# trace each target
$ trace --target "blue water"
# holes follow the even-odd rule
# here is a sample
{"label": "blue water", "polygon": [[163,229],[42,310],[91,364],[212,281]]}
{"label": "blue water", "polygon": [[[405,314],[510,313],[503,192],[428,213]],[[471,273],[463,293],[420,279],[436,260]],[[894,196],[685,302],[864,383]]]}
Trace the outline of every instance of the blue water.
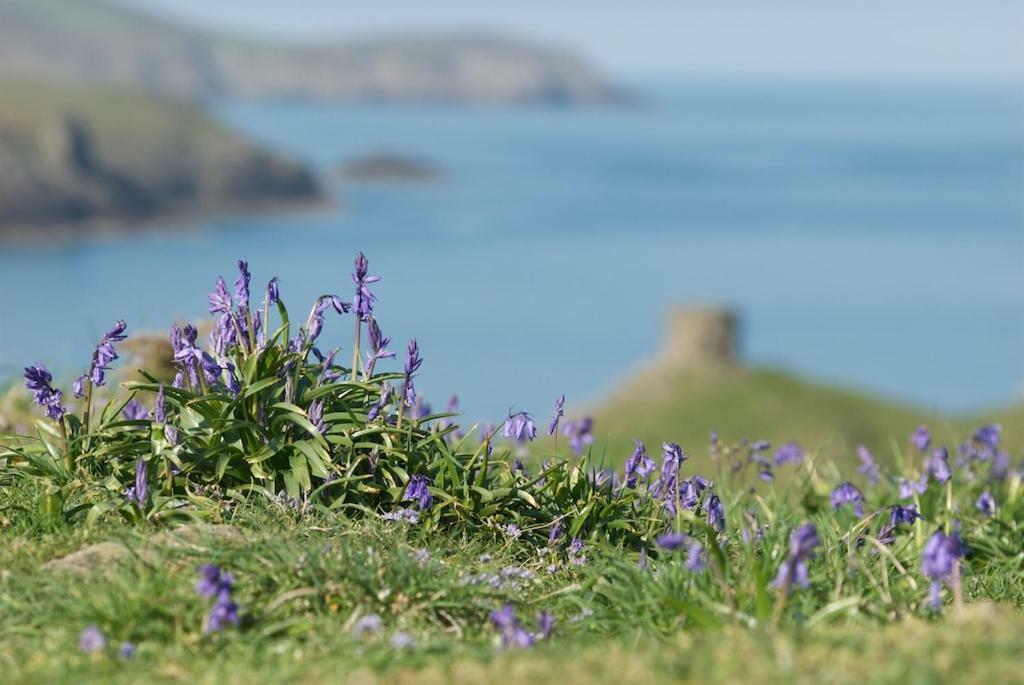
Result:
{"label": "blue water", "polygon": [[[660,346],[664,313],[671,303],[703,299],[733,303],[743,316],[743,355],[753,363],[788,367],[810,376],[866,388],[928,407],[969,411],[1018,398],[1024,380],[1024,89],[689,85],[655,88],[644,106],[615,109],[505,109],[221,103],[214,110],[222,119],[327,171],[341,160],[381,150],[421,155],[444,170],[444,182],[425,185],[330,184],[338,206],[314,213],[213,219],[181,231],[91,240],[49,248],[1,248],[0,372],[13,373],[26,363],[43,360],[70,376],[88,358],[90,342],[119,316],[134,330],[164,329],[171,318],[198,318],[217,273],[232,280],[234,259],[246,256],[259,283],[277,274],[292,312],[305,312],[314,297],[325,291],[349,294],[352,255],[362,248],[380,276],[378,314],[396,349],[415,334],[425,357],[420,386],[437,404],[457,390],[471,415],[499,417],[512,405],[544,415],[561,391],[573,402],[593,401]],[[349,321],[336,320],[326,328],[325,338],[350,350]]]}

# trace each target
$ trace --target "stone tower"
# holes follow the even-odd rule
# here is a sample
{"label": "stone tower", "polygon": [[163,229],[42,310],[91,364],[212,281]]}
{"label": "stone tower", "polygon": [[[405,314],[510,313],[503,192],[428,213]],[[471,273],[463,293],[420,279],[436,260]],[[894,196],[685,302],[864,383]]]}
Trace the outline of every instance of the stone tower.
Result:
{"label": "stone tower", "polygon": [[705,304],[678,305],[669,312],[667,319],[667,335],[659,360],[670,367],[692,370],[719,370],[738,366],[738,319],[734,311],[725,306]]}

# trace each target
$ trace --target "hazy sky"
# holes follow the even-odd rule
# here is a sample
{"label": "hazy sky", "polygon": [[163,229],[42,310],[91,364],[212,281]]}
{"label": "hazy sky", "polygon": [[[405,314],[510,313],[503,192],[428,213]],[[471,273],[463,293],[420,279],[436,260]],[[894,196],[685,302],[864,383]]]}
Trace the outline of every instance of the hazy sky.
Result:
{"label": "hazy sky", "polygon": [[1024,0],[660,0],[518,0],[498,3],[493,0],[218,0],[118,0],[123,3],[157,8],[162,12],[238,32],[293,39],[318,38],[421,29],[493,29],[545,39],[578,50],[606,68],[622,74],[669,73],[696,75],[885,78],[925,77],[930,79],[983,80],[1024,79]]}

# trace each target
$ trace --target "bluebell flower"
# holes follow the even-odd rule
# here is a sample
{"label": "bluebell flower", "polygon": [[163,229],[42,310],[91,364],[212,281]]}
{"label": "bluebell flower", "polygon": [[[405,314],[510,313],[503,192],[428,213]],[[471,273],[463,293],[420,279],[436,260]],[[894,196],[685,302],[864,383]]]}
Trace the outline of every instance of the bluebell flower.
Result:
{"label": "bluebell flower", "polygon": [[246,260],[239,259],[237,263],[239,274],[234,284],[236,296],[240,308],[247,311],[249,307],[250,299],[250,287],[251,275],[248,269],[248,264]]}
{"label": "bluebell flower", "polygon": [[942,530],[938,530],[930,537],[922,551],[921,571],[932,581],[930,589],[929,604],[934,609],[941,607],[941,586],[951,578],[956,561],[964,555],[964,549],[958,534],[946,535]]}
{"label": "bluebell flower", "polygon": [[657,537],[655,541],[658,546],[669,551],[673,551],[687,544],[689,537],[682,532],[668,532]]}
{"label": "bluebell flower", "polygon": [[570,447],[576,455],[581,454],[586,447],[594,442],[594,437],[592,432],[593,426],[593,419],[588,416],[577,420],[565,421],[562,426],[562,434],[569,438]]}
{"label": "bluebell flower", "polygon": [[707,509],[707,524],[721,532],[725,532],[725,514],[724,507],[718,495],[712,494],[708,500]]}
{"label": "bluebell flower", "polygon": [[534,644],[534,637],[519,624],[512,606],[506,603],[500,610],[493,611],[490,615],[491,622],[499,631],[501,638],[502,646],[506,648],[528,648]]}
{"label": "bluebell flower", "polygon": [[513,439],[519,442],[531,441],[535,439],[537,434],[537,430],[531,416],[526,412],[518,412],[508,417],[504,425],[503,434],[505,438]]}
{"label": "bluebell flower", "polygon": [[360,618],[356,621],[352,629],[352,636],[359,640],[363,635],[374,634],[380,631],[383,626],[383,622],[380,616],[374,613],[371,613]]}
{"label": "bluebell flower", "polygon": [[100,651],[106,648],[107,642],[106,637],[102,631],[95,625],[89,625],[80,632],[78,642],[79,648],[82,652],[89,653]]}
{"label": "bluebell flower", "polygon": [[549,534],[548,542],[552,545],[563,535],[564,529],[561,521],[555,521],[552,525]]}
{"label": "bluebell flower", "polygon": [[45,408],[48,416],[55,421],[62,419],[66,413],[66,409],[62,405],[62,392],[52,387],[52,376],[46,367],[41,364],[37,364],[24,369],[25,387],[32,392],[36,403],[40,406]]}
{"label": "bluebell flower", "polygon": [[389,641],[389,643],[393,649],[398,650],[411,649],[415,647],[415,639],[411,634],[401,631],[395,631]]}
{"label": "bluebell flower", "polygon": [[780,447],[776,452],[774,456],[774,462],[777,467],[788,463],[799,463],[803,461],[805,455],[801,446],[795,442],[791,442]]}
{"label": "bluebell flower", "polygon": [[927,474],[924,474],[916,481],[900,477],[898,480],[899,496],[902,499],[910,499],[916,494],[922,494],[927,490],[928,480]]}
{"label": "bluebell flower", "polygon": [[585,565],[587,561],[587,557],[585,553],[585,546],[581,538],[573,538],[570,543],[568,551],[568,557],[570,562],[576,565]]}
{"label": "bluebell flower", "polygon": [[922,425],[917,427],[917,428],[911,437],[911,443],[918,452],[923,452],[927,450],[931,443],[931,436],[930,432],[926,426]]}
{"label": "bluebell flower", "polygon": [[923,517],[919,512],[916,506],[912,504],[905,507],[900,505],[893,505],[890,509],[890,524],[894,526],[898,525],[902,523],[908,524],[912,524],[919,519],[923,519]]}
{"label": "bluebell flower", "polygon": [[662,446],[663,452],[663,460],[659,479],[652,485],[651,492],[656,497],[674,500],[677,490],[678,475],[682,462],[687,458],[678,444],[665,442]]}
{"label": "bluebell flower", "polygon": [[125,659],[130,659],[134,657],[136,653],[137,649],[135,644],[126,641],[121,644],[118,650],[120,656]]}
{"label": "bluebell flower", "polygon": [[807,561],[816,547],[821,543],[816,528],[813,523],[807,522],[798,527],[791,535],[788,553],[780,567],[773,585],[776,589],[790,589],[794,584],[807,588],[809,584]]}
{"label": "bluebell flower", "polygon": [[421,511],[425,511],[432,508],[433,497],[429,490],[430,480],[427,476],[417,475],[412,475],[406,487],[403,497],[406,500],[413,500],[417,502]]}
{"label": "bluebell flower", "polygon": [[702,544],[696,540],[690,540],[687,546],[687,557],[685,565],[688,570],[695,573],[701,573],[706,569],[707,565],[706,553]]}
{"label": "bluebell flower", "polygon": [[375,295],[370,292],[369,285],[380,280],[379,276],[368,276],[368,261],[362,252],[359,252],[354,261],[355,272],[351,275],[356,288],[352,304],[352,308],[356,315],[363,321],[367,321],[373,313],[373,303],[376,299]]}
{"label": "bluebell flower", "polygon": [[649,457],[642,441],[635,439],[635,451],[627,460],[625,466],[625,486],[629,488],[635,488],[639,480],[646,480],[656,468],[654,460]]}
{"label": "bluebell flower", "polygon": [[548,435],[553,436],[556,432],[560,421],[564,414],[565,395],[563,393],[556,401],[555,406],[555,410],[548,428]]}
{"label": "bluebell flower", "polygon": [[979,497],[976,502],[976,508],[985,516],[990,517],[994,515],[996,507],[994,498],[990,492],[986,490]]}
{"label": "bluebell flower", "polygon": [[407,348],[407,354],[404,366],[404,383],[402,391],[402,397],[405,405],[410,407],[414,405],[416,399],[416,395],[413,376],[422,364],[417,341],[414,338],[409,341]]}
{"label": "bluebell flower", "polygon": [[864,516],[863,507],[864,497],[858,488],[849,482],[844,482],[835,487],[831,494],[831,504],[833,508],[837,510],[845,504],[851,504],[857,516],[860,517]]}
{"label": "bluebell flower", "polygon": [[952,474],[948,461],[949,456],[948,451],[945,447],[939,447],[934,450],[932,455],[925,464],[925,470],[937,483],[944,483],[950,479]]}
{"label": "bluebell flower", "polygon": [[875,485],[879,482],[880,474],[880,467],[871,452],[863,444],[857,447],[857,454],[861,464],[858,468],[858,471],[863,474],[871,485]]}
{"label": "bluebell flower", "polygon": [[276,305],[280,301],[279,280],[277,277],[273,277],[267,284],[265,299],[268,307]]}
{"label": "bluebell flower", "polygon": [[233,308],[233,301],[223,277],[218,277],[216,282],[214,291],[208,296],[209,304],[209,313],[214,314],[226,314],[231,315]]}

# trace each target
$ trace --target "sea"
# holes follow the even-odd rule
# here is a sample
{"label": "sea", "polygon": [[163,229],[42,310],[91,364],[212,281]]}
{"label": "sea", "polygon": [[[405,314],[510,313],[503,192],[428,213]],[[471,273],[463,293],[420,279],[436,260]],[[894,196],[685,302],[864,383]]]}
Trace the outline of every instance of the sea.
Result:
{"label": "sea", "polygon": [[[787,369],[803,376],[946,412],[977,412],[1019,399],[1024,388],[1024,85],[640,83],[636,102],[622,106],[490,108],[430,105],[216,102],[209,110],[224,123],[321,171],[331,202],[309,211],[222,216],[47,245],[0,246],[0,376],[15,379],[25,365],[41,361],[69,380],[87,364],[95,340],[117,319],[126,319],[129,332],[165,331],[170,322],[201,319],[217,275],[233,282],[237,258],[249,260],[255,294],[274,275],[293,317],[303,319],[319,294],[352,295],[352,258],[362,250],[378,276],[376,314],[400,361],[409,338],[417,338],[424,360],[417,386],[437,408],[456,392],[468,417],[499,419],[515,409],[546,416],[562,392],[569,408],[591,406],[661,348],[667,311],[685,303],[722,303],[740,316],[740,352],[745,364]],[[440,177],[430,183],[349,181],[335,173],[341,165],[378,152],[411,157],[433,165]],[[351,317],[331,317],[319,343],[351,352]]]}

